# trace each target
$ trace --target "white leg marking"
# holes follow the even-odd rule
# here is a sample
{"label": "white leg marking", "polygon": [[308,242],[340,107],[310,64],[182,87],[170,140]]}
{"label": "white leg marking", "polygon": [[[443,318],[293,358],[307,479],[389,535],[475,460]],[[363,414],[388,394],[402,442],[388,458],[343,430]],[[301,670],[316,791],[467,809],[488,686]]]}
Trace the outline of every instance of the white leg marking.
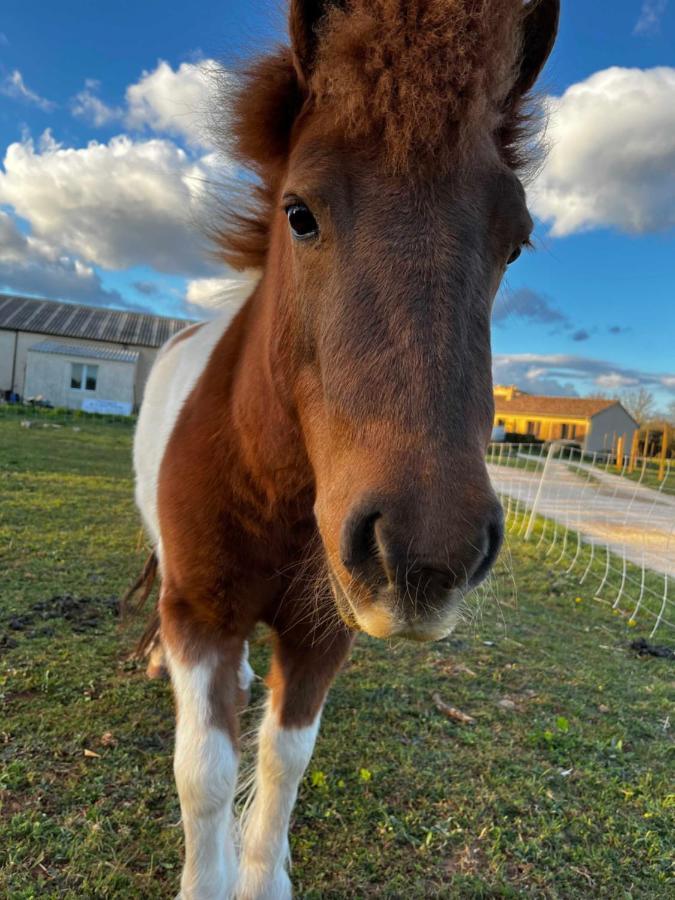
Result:
{"label": "white leg marking", "polygon": [[209,694],[215,660],[208,660],[191,667],[185,666],[166,648],[166,656],[171,674],[178,710],[174,764],[174,770],[180,801],[185,838],[185,861],[181,883],[181,900],[225,900],[232,897],[237,877],[237,862],[232,833],[232,804],[236,785],[238,757],[229,735],[212,724]]}
{"label": "white leg marking", "polygon": [[268,701],[258,737],[258,757],[253,800],[242,825],[242,848],[240,864],[240,876],[236,894],[238,900],[286,900],[292,896],[290,880],[286,871],[286,862],[289,857],[288,832],[291,813],[296,799],[298,786],[311,757],[320,723],[320,712],[311,725],[301,728],[283,728],[278,723],[278,718]]}

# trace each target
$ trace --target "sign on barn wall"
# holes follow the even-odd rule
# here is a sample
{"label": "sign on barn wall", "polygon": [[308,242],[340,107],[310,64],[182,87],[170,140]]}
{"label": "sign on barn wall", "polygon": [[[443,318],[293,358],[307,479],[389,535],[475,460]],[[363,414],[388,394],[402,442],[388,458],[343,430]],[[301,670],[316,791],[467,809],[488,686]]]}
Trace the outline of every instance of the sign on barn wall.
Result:
{"label": "sign on barn wall", "polygon": [[130,416],[132,411],[132,403],[108,400],[89,398],[82,401],[82,410],[86,412],[93,413],[120,415]]}

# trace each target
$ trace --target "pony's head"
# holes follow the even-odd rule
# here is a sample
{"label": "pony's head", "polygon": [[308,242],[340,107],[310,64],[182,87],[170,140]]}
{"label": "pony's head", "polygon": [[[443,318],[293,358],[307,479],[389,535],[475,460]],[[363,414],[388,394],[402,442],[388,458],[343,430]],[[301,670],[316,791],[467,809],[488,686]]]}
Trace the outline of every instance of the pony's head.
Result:
{"label": "pony's head", "polygon": [[291,0],[289,48],[255,62],[240,82],[234,106],[235,151],[259,175],[258,208],[222,234],[226,258],[237,266],[259,265],[264,271],[260,294],[269,314],[268,343],[270,375],[302,435],[315,480],[315,512],[338,608],[347,622],[376,636],[441,637],[454,626],[459,599],[486,577],[502,543],[502,512],[487,475],[484,456],[493,420],[490,335],[491,304],[506,269],[528,242],[532,226],[519,176],[527,150],[525,100],[553,46],[560,10],[556,0],[339,0]]}

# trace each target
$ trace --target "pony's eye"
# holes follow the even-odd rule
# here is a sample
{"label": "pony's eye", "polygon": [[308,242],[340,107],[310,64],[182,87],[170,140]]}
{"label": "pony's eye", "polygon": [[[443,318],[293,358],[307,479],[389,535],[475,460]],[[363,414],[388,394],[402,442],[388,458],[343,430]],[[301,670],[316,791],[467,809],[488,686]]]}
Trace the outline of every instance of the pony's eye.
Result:
{"label": "pony's eye", "polygon": [[516,261],[520,256],[522,252],[522,247],[517,247],[510,256],[507,261],[507,265],[509,265]]}
{"label": "pony's eye", "polygon": [[296,203],[286,208],[286,212],[291,230],[293,235],[296,239],[306,239],[314,237],[318,234],[318,225],[311,211],[303,204]]}

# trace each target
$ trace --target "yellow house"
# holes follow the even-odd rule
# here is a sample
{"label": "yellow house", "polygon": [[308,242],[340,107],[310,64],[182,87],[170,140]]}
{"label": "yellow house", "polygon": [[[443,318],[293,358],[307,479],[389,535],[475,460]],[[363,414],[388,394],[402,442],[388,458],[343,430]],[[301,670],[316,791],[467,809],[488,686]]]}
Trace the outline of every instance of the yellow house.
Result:
{"label": "yellow house", "polygon": [[586,452],[594,452],[612,448],[620,437],[624,439],[624,446],[630,447],[637,424],[618,401],[605,399],[530,395],[512,386],[498,386],[494,387],[495,407],[495,425],[503,428],[508,433],[529,434],[543,441],[565,439],[578,441]]}

